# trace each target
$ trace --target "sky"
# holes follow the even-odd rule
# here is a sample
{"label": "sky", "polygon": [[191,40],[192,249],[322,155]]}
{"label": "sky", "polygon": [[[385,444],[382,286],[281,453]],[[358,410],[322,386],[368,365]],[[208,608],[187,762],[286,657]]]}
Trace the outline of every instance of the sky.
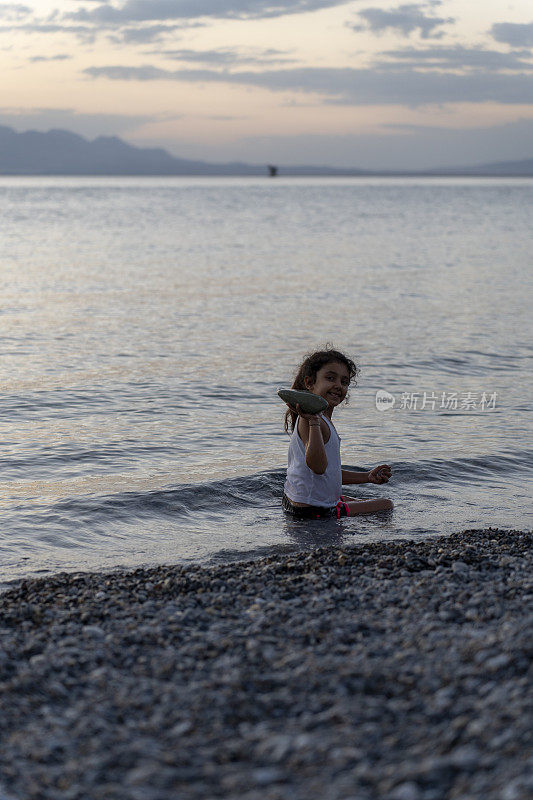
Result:
{"label": "sky", "polygon": [[20,130],[66,129],[90,138],[113,134],[138,147],[163,147],[177,157],[215,162],[242,161],[255,164],[320,165],[374,169],[419,169],[533,158],[533,4],[531,0],[349,0],[28,0],[0,2],[0,124]]}

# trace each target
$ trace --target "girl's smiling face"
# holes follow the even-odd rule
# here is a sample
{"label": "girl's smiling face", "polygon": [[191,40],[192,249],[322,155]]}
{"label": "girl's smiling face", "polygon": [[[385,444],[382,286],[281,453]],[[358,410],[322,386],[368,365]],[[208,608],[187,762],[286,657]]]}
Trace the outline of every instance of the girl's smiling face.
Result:
{"label": "girl's smiling face", "polygon": [[326,364],[317,371],[316,379],[313,383],[312,378],[305,378],[306,388],[313,393],[322,396],[328,403],[332,407],[338,406],[346,397],[350,382],[350,377],[348,369],[344,364],[334,361]]}

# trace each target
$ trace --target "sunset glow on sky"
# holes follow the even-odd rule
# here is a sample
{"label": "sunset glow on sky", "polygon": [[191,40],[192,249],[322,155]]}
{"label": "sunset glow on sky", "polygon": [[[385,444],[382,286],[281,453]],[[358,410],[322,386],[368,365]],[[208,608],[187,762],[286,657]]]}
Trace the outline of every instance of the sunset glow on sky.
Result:
{"label": "sunset glow on sky", "polygon": [[17,130],[63,128],[87,136],[116,135],[138,146],[162,146],[178,157],[220,162],[238,160],[253,163],[306,164],[369,168],[417,168],[533,158],[533,6],[530,0],[427,0],[408,2],[393,0],[112,0],[25,0],[0,3],[0,122]]}

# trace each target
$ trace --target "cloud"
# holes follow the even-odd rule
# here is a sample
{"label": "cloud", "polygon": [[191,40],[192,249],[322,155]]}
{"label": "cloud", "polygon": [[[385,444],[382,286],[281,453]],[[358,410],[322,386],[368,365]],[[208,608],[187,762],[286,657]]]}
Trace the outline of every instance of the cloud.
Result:
{"label": "cloud", "polygon": [[350,105],[405,105],[413,107],[436,104],[474,102],[494,102],[506,104],[528,104],[533,100],[532,84],[529,75],[474,72],[459,74],[450,72],[416,71],[405,69],[302,68],[279,70],[222,72],[209,69],[185,70],[166,70],[150,65],[138,66],[118,66],[90,67],[83,71],[88,77],[127,81],[147,81],[160,80],[205,83],[215,82],[258,87],[273,91],[300,92],[322,95],[326,103]]}
{"label": "cloud", "polygon": [[18,4],[3,3],[5,4],[0,5],[0,18],[16,20],[23,18],[32,13],[32,9],[30,7]]}
{"label": "cloud", "polygon": [[185,23],[176,25],[166,24],[143,25],[127,27],[123,27],[113,33],[108,35],[109,40],[115,43],[122,44],[145,44],[159,41],[178,30],[193,27],[202,27],[202,23],[190,24]]}
{"label": "cloud", "polygon": [[[93,42],[98,35],[107,32],[108,38],[116,44],[144,44],[160,40],[179,29],[205,26],[206,18],[219,19],[251,20],[297,14],[344,5],[350,0],[128,0],[120,5],[99,0],[91,0],[91,6],[61,14],[57,9],[45,19],[37,19],[15,27],[18,32],[47,34],[52,33],[72,34],[84,42]],[[0,6],[0,16],[7,16],[9,8],[14,14],[16,8],[30,13],[31,9],[25,6]]]}
{"label": "cloud", "polygon": [[[369,30],[373,33],[380,34],[388,29],[394,30],[407,37],[418,29],[422,38],[438,38],[442,36],[442,32],[435,31],[442,26],[456,21],[452,17],[444,18],[425,13],[426,4],[404,4],[394,9],[386,10],[379,8],[367,8],[360,11],[358,15],[366,24],[362,25],[354,24],[348,25],[356,32]],[[432,7],[441,3],[431,3]]]}
{"label": "cloud", "polygon": [[[139,67],[134,66],[130,67],[120,66],[88,67],[82,72],[91,78],[106,78],[112,80],[134,81],[169,80],[181,80],[178,76],[181,71],[171,71],[163,69],[150,65],[146,65]],[[216,75],[220,77],[220,73],[212,73]],[[199,74],[198,70],[195,74]]]}
{"label": "cloud", "polygon": [[64,18],[103,25],[112,25],[161,20],[196,19],[204,17],[238,19],[257,19],[297,14],[344,5],[349,0],[129,0],[120,7],[105,2],[92,9],[83,9],[65,14]]}
{"label": "cloud", "polygon": [[385,62],[380,62],[377,66],[381,68],[397,68],[400,63],[404,67],[419,69],[448,69],[457,70],[462,69],[493,71],[501,70],[528,71],[533,70],[533,65],[529,52],[504,53],[494,50],[457,45],[452,47],[440,46],[427,47],[422,49],[414,47],[385,51],[380,55],[392,59],[389,65]]}
{"label": "cloud", "polygon": [[513,47],[533,47],[533,22],[521,24],[519,23],[497,23],[492,26],[490,33],[496,41],[508,44]]}
{"label": "cloud", "polygon": [[245,53],[236,48],[220,48],[218,49],[200,51],[187,49],[169,50],[158,50],[156,54],[166,58],[178,61],[206,64],[223,67],[230,67],[240,64],[251,64],[259,66],[276,63],[293,63],[295,59],[287,58],[285,52],[271,48],[249,53]]}
{"label": "cloud", "polygon": [[28,59],[28,61],[33,62],[63,61],[67,60],[72,58],[72,56],[65,54],[56,54],[58,55],[46,56],[33,56]]}
{"label": "cloud", "polygon": [[94,42],[98,32],[93,26],[81,25],[67,25],[49,22],[44,23],[40,21],[35,21],[21,25],[13,26],[0,26],[0,33],[5,32],[12,34],[16,31],[29,34],[47,34],[64,33],[73,35],[82,41],[88,43]]}

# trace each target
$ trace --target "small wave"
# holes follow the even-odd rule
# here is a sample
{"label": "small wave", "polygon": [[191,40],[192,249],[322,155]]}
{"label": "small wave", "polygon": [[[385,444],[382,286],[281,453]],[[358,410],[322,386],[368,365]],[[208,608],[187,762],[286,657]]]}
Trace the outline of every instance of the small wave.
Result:
{"label": "small wave", "polygon": [[524,369],[522,362],[527,356],[503,354],[473,350],[467,350],[459,357],[433,355],[429,358],[415,360],[410,364],[411,368],[422,368],[423,372],[453,375],[482,376],[488,373],[497,372],[520,371]]}
{"label": "small wave", "polygon": [[[285,469],[275,469],[254,474],[216,481],[196,484],[184,484],[174,487],[142,492],[122,492],[109,495],[92,495],[87,497],[62,500],[50,507],[46,513],[32,515],[35,522],[40,515],[44,524],[50,524],[52,519],[57,523],[68,520],[95,525],[103,524],[114,520],[149,519],[156,517],[187,517],[213,511],[222,513],[252,507],[268,507],[273,503],[278,504],[282,493],[285,474]],[[531,450],[523,450],[503,453],[442,460],[438,459],[427,459],[416,462],[402,461],[392,463],[394,487],[401,491],[402,487],[410,483],[452,485],[459,482],[482,483],[488,478],[530,472],[533,461]],[[363,470],[363,467],[345,465],[347,469]]]}
{"label": "small wave", "polygon": [[149,459],[153,460],[159,457],[166,459],[177,459],[182,453],[187,452],[187,448],[175,442],[170,445],[144,444],[132,441],[121,440],[120,442],[106,442],[97,447],[81,447],[77,444],[56,444],[49,446],[42,446],[38,449],[32,449],[21,455],[11,454],[8,446],[16,443],[8,443],[4,450],[4,457],[0,459],[0,468],[4,480],[17,479],[31,474],[33,480],[47,480],[53,472],[64,480],[78,476],[83,472],[90,472],[91,474],[114,473],[123,465]]}
{"label": "small wave", "polygon": [[[164,386],[139,381],[99,388],[80,390],[65,388],[39,390],[35,391],[4,393],[2,404],[2,412],[6,419],[21,421],[36,419],[73,419],[82,418],[88,415],[99,416],[111,414],[128,414],[137,419],[163,412],[182,413],[187,411],[192,404],[202,403],[206,406],[217,406],[221,403],[242,401],[243,394],[240,388],[223,384],[206,387],[201,385],[193,384],[185,388],[179,386],[179,391],[172,387]],[[246,397],[246,403],[257,403],[265,401],[265,395],[272,394],[272,386],[268,385],[266,389],[248,390]]]}
{"label": "small wave", "polygon": [[393,464],[394,478],[403,482],[410,482],[419,481],[427,483],[453,483],[459,480],[467,479],[471,482],[481,482],[489,476],[506,475],[528,471],[532,472],[533,453],[527,450],[443,460],[437,459],[429,459],[416,462],[397,462]]}
{"label": "small wave", "polygon": [[124,492],[106,496],[93,496],[86,498],[60,501],[53,506],[53,513],[58,517],[72,517],[84,521],[90,520],[101,522],[114,518],[138,518],[169,515],[174,518],[211,510],[215,507],[219,510],[247,506],[263,506],[279,496],[284,480],[284,470],[275,470],[257,474],[201,484],[183,484],[175,488],[145,492]]}

